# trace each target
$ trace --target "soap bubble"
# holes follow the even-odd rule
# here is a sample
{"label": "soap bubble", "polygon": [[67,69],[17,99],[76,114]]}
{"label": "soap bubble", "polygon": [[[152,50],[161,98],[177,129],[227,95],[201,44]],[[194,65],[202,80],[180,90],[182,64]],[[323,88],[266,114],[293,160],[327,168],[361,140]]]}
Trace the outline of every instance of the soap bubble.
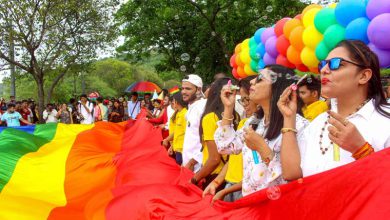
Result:
{"label": "soap bubble", "polygon": [[192,67],[195,69],[197,66],[195,63]]}
{"label": "soap bubble", "polygon": [[273,7],[271,6],[267,6],[266,9],[267,12],[269,13],[273,11]]}
{"label": "soap bubble", "polygon": [[265,15],[261,18],[264,20],[265,20],[269,17]]}
{"label": "soap bubble", "polygon": [[277,186],[272,186],[268,188],[266,192],[267,196],[270,200],[278,200],[281,196],[281,191],[279,187]]}
{"label": "soap bubble", "polygon": [[187,53],[182,53],[184,54],[180,54],[182,55],[180,56],[182,61],[189,61],[190,59],[190,55]]}
{"label": "soap bubble", "polygon": [[285,76],[287,80],[289,80],[293,77],[291,75],[287,73]]}
{"label": "soap bubble", "polygon": [[271,82],[274,83],[276,82],[278,78],[278,74],[272,71],[269,71],[270,73]]}
{"label": "soap bubble", "polygon": [[175,15],[175,19],[178,20],[179,19],[179,15]]}
{"label": "soap bubble", "polygon": [[200,57],[196,57],[195,60],[195,62],[200,62]]}
{"label": "soap bubble", "polygon": [[183,72],[185,72],[187,69],[185,65],[181,65],[183,66],[180,66],[180,70]]}
{"label": "soap bubble", "polygon": [[216,32],[212,31],[211,34],[212,36],[216,36]]}
{"label": "soap bubble", "polygon": [[312,78],[310,77],[307,78],[307,83],[312,83]]}

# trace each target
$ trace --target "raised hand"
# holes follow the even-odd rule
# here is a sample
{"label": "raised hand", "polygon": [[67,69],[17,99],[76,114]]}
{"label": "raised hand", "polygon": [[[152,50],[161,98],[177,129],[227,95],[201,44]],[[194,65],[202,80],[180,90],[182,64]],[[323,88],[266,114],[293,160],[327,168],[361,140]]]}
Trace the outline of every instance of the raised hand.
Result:
{"label": "raised hand", "polygon": [[286,88],[280,97],[278,102],[277,105],[280,111],[285,118],[288,117],[295,117],[295,116],[297,112],[297,96],[296,92],[291,89],[291,87],[287,87],[289,88]]}

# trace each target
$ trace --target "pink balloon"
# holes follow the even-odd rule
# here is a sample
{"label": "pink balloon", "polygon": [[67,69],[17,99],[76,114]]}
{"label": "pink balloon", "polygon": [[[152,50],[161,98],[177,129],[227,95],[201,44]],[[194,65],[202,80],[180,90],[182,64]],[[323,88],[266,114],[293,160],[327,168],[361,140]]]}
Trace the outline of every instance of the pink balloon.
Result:
{"label": "pink balloon", "polygon": [[267,53],[273,57],[275,57],[276,58],[279,54],[276,46],[277,38],[276,36],[272,36],[266,41],[265,48]]}

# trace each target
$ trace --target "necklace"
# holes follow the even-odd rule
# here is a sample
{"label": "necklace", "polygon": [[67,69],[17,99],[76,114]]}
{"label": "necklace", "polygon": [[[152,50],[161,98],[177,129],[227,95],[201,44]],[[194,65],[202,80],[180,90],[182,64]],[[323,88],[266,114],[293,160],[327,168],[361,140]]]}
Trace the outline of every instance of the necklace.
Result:
{"label": "necklace", "polygon": [[[321,130],[319,141],[319,144],[322,155],[324,155],[328,150],[330,146],[333,146],[333,142],[331,140],[330,143],[328,146],[323,146],[323,142],[322,141],[324,133],[325,130],[328,124],[328,120],[330,119],[330,115],[328,113],[327,119],[324,124],[324,125]],[[349,116],[350,116],[355,113],[359,111],[369,100],[370,99],[367,99],[361,104],[357,107],[355,111],[349,114]]]}

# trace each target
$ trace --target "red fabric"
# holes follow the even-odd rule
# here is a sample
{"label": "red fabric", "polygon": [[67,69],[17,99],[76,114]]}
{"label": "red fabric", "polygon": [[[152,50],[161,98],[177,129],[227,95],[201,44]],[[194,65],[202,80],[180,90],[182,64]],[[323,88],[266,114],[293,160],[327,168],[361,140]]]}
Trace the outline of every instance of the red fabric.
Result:
{"label": "red fabric", "polygon": [[149,119],[149,122],[156,124],[166,124],[168,121],[167,110],[166,106],[163,110],[163,114],[159,117],[157,118]]}
{"label": "red fabric", "polygon": [[387,219],[390,215],[390,186],[388,182],[390,178],[390,149],[384,150],[366,158],[339,168],[279,186],[281,198],[271,201],[267,196],[267,189],[252,194],[233,203],[218,201],[212,207],[210,203],[211,197],[201,198],[201,190],[188,182],[193,174],[188,170],[178,166],[175,161],[168,157],[166,152],[160,144],[161,139],[161,132],[145,120],[130,121],[122,142],[122,152],[116,156],[117,164],[117,175],[113,191],[113,197],[106,209],[106,219],[231,219],[369,219]]}
{"label": "red fabric", "polygon": [[[25,109],[21,109],[19,112],[24,120],[28,121],[28,117],[31,113],[29,109],[23,108]],[[26,126],[27,124],[22,121],[20,121],[20,125],[22,126]]]}

